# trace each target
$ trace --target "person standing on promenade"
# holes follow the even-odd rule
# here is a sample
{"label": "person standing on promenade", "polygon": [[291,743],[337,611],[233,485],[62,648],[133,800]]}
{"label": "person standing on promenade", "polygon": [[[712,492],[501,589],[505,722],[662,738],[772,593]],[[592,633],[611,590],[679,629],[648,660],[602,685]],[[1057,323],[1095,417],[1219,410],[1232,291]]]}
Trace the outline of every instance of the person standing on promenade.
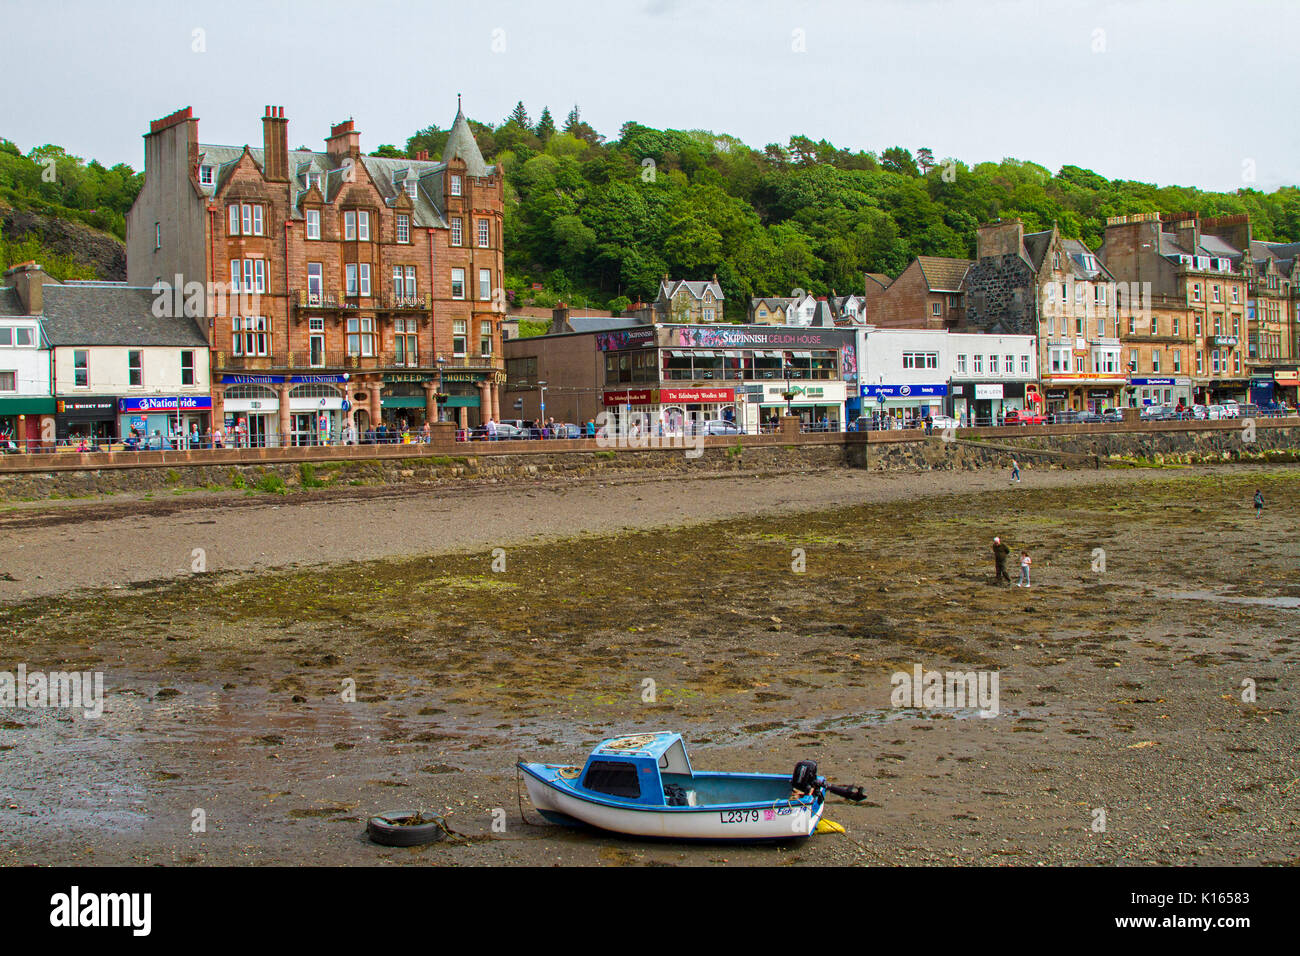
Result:
{"label": "person standing on promenade", "polygon": [[995,583],[1000,583],[1004,580],[1010,585],[1010,579],[1006,567],[1006,563],[1010,550],[1001,540],[1000,537],[994,537],[992,548],[995,560],[995,566],[996,574]]}

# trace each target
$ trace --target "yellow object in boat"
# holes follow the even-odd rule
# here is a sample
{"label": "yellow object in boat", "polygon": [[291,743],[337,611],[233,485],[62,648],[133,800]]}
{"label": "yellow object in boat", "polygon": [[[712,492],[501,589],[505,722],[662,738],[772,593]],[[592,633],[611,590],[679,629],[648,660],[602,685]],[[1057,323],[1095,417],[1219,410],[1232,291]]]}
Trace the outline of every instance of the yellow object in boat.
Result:
{"label": "yellow object in boat", "polygon": [[815,833],[834,833],[845,834],[846,830],[843,826],[835,822],[823,819],[819,821],[815,829]]}

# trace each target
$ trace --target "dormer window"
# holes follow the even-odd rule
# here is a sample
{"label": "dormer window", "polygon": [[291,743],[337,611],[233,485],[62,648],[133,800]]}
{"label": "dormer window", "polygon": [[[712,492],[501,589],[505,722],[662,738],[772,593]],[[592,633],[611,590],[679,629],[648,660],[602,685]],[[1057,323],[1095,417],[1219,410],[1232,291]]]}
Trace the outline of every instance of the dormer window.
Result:
{"label": "dormer window", "polygon": [[418,182],[413,178],[409,178],[404,185],[405,191],[409,198],[413,201],[417,198]]}
{"label": "dormer window", "polygon": [[306,176],[306,184],[308,191],[314,186],[323,192],[323,174],[319,172],[308,172]]}
{"label": "dormer window", "polygon": [[1195,259],[1195,268],[1199,270],[1208,270],[1210,259],[1209,257],[1196,256]]}
{"label": "dormer window", "polygon": [[199,181],[202,186],[212,186],[214,183],[214,167],[211,165],[201,165],[199,168]]}

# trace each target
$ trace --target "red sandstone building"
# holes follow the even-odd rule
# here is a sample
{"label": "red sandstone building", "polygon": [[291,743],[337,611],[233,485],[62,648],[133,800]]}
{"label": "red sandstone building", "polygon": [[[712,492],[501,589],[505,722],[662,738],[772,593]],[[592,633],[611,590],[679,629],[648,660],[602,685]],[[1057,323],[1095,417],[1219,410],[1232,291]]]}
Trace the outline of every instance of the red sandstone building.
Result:
{"label": "red sandstone building", "polygon": [[347,423],[362,434],[382,421],[398,426],[450,418],[464,427],[499,417],[504,371],[501,355],[503,182],[501,168],[487,165],[459,109],[441,160],[366,157],[352,119],[332,127],[323,151],[290,150],[283,107],[265,108],[262,148],[203,145],[190,107],[153,122],[145,139],[145,183],[127,219],[128,282],[159,289],[159,308],[184,308],[211,342],[213,424],[242,424],[255,444],[306,444],[339,440]]}

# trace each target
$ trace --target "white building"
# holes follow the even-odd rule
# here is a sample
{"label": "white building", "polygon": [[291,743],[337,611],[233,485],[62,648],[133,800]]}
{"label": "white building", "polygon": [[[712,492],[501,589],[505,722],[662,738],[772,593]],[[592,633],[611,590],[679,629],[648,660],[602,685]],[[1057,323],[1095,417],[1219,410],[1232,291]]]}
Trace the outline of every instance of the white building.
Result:
{"label": "white building", "polygon": [[151,435],[190,430],[196,424],[201,434],[210,428],[211,398],[207,339],[191,317],[156,316],[154,291],[115,283],[70,282],[44,285],[43,323],[52,353],[53,389],[56,405],[55,423],[59,440],[77,438],[114,439],[128,436],[132,429]]}
{"label": "white building", "polygon": [[50,354],[39,314],[39,303],[35,314],[29,311],[23,295],[31,295],[28,287],[29,273],[39,271],[39,267],[25,263],[5,273],[6,286],[0,286],[0,440],[13,442],[26,447],[24,443],[39,442],[43,435],[51,435],[55,411],[55,402],[50,385]]}
{"label": "white building", "polygon": [[1035,336],[953,332],[939,329],[882,329],[869,326],[858,331],[858,352],[860,367],[860,402],[856,414],[869,417],[881,415],[903,422],[930,416],[948,415],[977,423],[996,421],[1011,410],[1037,404],[1037,374]]}

